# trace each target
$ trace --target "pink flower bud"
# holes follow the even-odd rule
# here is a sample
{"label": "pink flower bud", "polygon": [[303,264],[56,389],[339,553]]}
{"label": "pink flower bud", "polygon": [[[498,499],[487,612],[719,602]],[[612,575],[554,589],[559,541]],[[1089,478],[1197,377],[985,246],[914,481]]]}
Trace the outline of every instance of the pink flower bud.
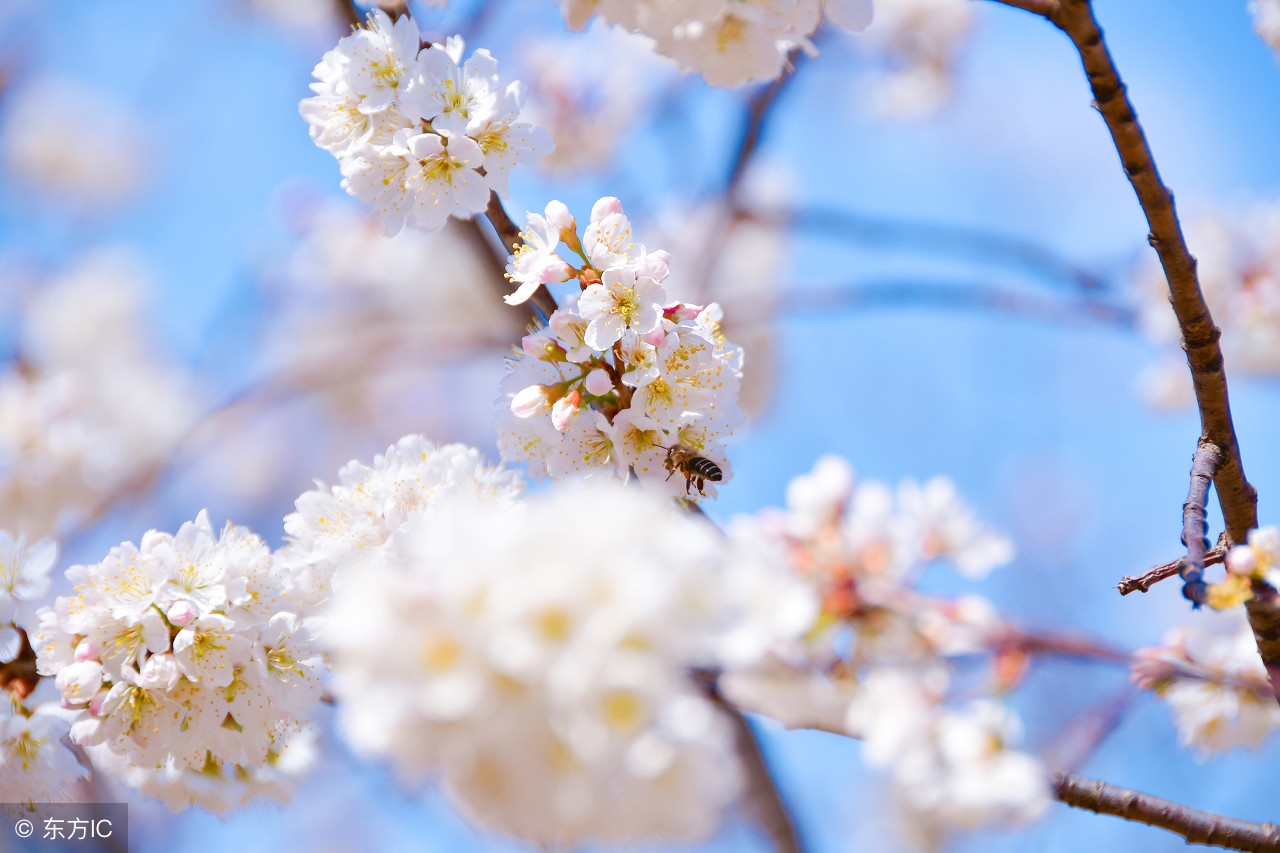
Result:
{"label": "pink flower bud", "polygon": [[655,347],[660,346],[666,337],[667,332],[661,322],[655,329],[641,336],[641,339],[646,343]]}
{"label": "pink flower bud", "polygon": [[1234,574],[1248,576],[1252,576],[1257,568],[1257,557],[1252,547],[1245,545],[1237,545],[1228,552],[1225,562],[1228,570]]}
{"label": "pink flower bud", "polygon": [[580,410],[582,397],[580,389],[575,388],[555,403],[552,408],[552,423],[557,431],[563,431]]}
{"label": "pink flower bud", "polygon": [[526,354],[541,360],[556,362],[565,360],[565,350],[558,344],[553,335],[544,329],[532,334],[524,336],[521,341],[522,348]]}
{"label": "pink flower bud", "polygon": [[76,647],[74,654],[75,661],[80,662],[99,659],[102,651],[100,644],[84,638]]}
{"label": "pink flower bud", "polygon": [[663,308],[664,317],[678,323],[683,321],[695,319],[703,310],[702,306],[677,302]]}
{"label": "pink flower bud", "polygon": [[603,197],[594,204],[591,212],[590,221],[593,223],[597,223],[604,219],[608,215],[616,213],[622,213],[623,208],[619,199],[615,197]]}
{"label": "pink flower bud", "polygon": [[596,396],[602,396],[613,390],[613,382],[608,373],[604,369],[597,368],[589,373],[584,383],[587,392]]}
{"label": "pink flower bud", "polygon": [[167,614],[167,618],[170,623],[180,627],[184,627],[188,625],[197,618],[198,614],[195,608],[187,601],[183,600],[179,600],[172,605]]}
{"label": "pink flower bud", "polygon": [[550,407],[548,399],[548,387],[541,385],[532,385],[523,389],[513,397],[510,405],[512,413],[521,418],[528,418],[538,416],[546,413]]}
{"label": "pink flower bud", "polygon": [[566,205],[556,199],[547,204],[544,215],[548,223],[554,227],[560,235],[562,240],[566,239],[565,234],[576,234],[576,222]]}
{"label": "pink flower bud", "polygon": [[88,711],[94,716],[100,716],[101,707],[109,692],[107,689],[102,689],[88,702]]}

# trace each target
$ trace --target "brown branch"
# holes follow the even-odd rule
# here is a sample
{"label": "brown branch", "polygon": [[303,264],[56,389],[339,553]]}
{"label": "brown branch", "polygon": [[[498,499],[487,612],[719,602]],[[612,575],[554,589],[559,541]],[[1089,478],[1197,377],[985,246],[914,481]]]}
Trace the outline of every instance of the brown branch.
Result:
{"label": "brown branch", "polygon": [[747,103],[741,139],[726,182],[726,196],[733,206],[735,202],[748,166],[756,151],[769,115],[784,90],[793,79],[804,53],[798,48],[793,48],[787,55],[785,69],[780,76],[754,94]]}
{"label": "brown branch", "polygon": [[[996,0],[1042,14],[1069,37],[1078,50],[1094,96],[1094,104],[1104,118],[1128,178],[1135,191],[1150,228],[1148,240],[1157,253],[1169,286],[1170,300],[1182,333],[1182,342],[1192,377],[1202,428],[1201,439],[1217,446],[1222,456],[1213,481],[1230,543],[1244,543],[1249,530],[1257,527],[1257,494],[1245,475],[1231,414],[1220,336],[1198,282],[1195,263],[1182,234],[1172,194],[1162,182],[1148,144],[1126,90],[1109,53],[1088,0]],[[1263,581],[1254,581],[1254,595],[1245,605],[1258,648],[1276,696],[1280,701],[1280,594]]]}
{"label": "brown branch", "polygon": [[364,16],[361,11],[352,0],[334,0],[334,6],[339,18],[353,28],[359,27],[364,21]]}
{"label": "brown branch", "polygon": [[742,712],[722,695],[717,684],[715,671],[700,670],[692,673],[702,686],[709,700],[725,713],[734,730],[736,749],[747,779],[746,799],[755,811],[755,816],[772,840],[776,853],[803,853],[803,847],[799,833],[778,790],[750,723]]}
{"label": "brown branch", "polygon": [[[503,257],[501,263],[505,267],[507,258],[523,241],[518,228],[507,213],[497,193],[491,191],[488,207],[485,214],[498,236],[503,248]],[[541,313],[543,318],[548,318],[557,308],[555,300],[545,285],[540,285],[528,301]]]}
{"label": "brown branch", "polygon": [[1221,461],[1221,453],[1215,445],[1202,439],[1193,458],[1188,496],[1183,505],[1183,530],[1181,540],[1187,551],[1180,573],[1184,581],[1183,595],[1197,605],[1204,603],[1207,588],[1202,576],[1208,549],[1206,507],[1209,486]]}
{"label": "brown branch", "polygon": [[[1126,576],[1116,585],[1122,597],[1136,591],[1146,593],[1155,584],[1168,578],[1180,575],[1186,563],[1186,556],[1157,566],[1138,576]],[[1225,543],[1225,533],[1217,545],[1205,552],[1203,559],[1203,566],[1220,564],[1224,561],[1229,545]]]}
{"label": "brown branch", "polygon": [[1101,814],[1106,814],[1168,830],[1184,838],[1187,842],[1244,851],[1280,851],[1280,828],[1271,823],[1257,823],[1221,816],[1131,790],[1067,773],[1056,773],[1054,778],[1055,794],[1058,800],[1069,806]]}

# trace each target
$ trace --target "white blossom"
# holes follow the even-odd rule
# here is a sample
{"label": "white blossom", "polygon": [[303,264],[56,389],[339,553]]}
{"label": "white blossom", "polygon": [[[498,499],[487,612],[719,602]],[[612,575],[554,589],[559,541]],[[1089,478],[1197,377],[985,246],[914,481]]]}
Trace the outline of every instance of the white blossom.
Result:
{"label": "white blossom", "polygon": [[[601,475],[626,479],[633,473],[648,487],[673,496],[695,499],[716,490],[678,460],[693,458],[705,460],[718,471],[712,482],[725,482],[733,475],[722,444],[744,418],[736,400],[742,374],[742,352],[720,332],[720,306],[669,302],[663,283],[669,274],[670,256],[664,251],[649,251],[634,239],[631,225],[616,197],[598,199],[580,239],[573,229],[577,224],[558,201],[548,205],[546,218],[531,213],[526,246],[513,257],[508,275],[519,287],[506,301],[516,304],[529,297],[543,279],[576,279],[582,286],[554,311],[544,327],[525,337],[502,383],[496,425],[503,459],[525,462],[532,477],[545,473],[553,477]],[[561,243],[580,253],[584,266],[573,268],[555,251]]]}
{"label": "white blossom", "polygon": [[52,704],[40,705],[30,712],[20,713],[13,708],[8,700],[0,703],[0,799],[7,803],[27,804],[68,802],[76,799],[75,785],[89,775],[62,741],[69,729],[66,713]]}
{"label": "white blossom", "polygon": [[[518,506],[444,499],[393,531],[383,560],[363,567],[360,584],[335,597],[328,625],[343,733],[359,753],[387,758],[408,778],[437,774],[450,797],[474,820],[537,844],[559,846],[630,839],[697,839],[712,833],[740,784],[730,729],[690,673],[694,667],[751,665],[771,644],[802,633],[814,618],[813,596],[775,569],[745,553],[728,554],[717,532],[652,495],[616,486],[568,487]],[[575,520],[573,537],[556,537],[566,518]]]}
{"label": "white blossom", "polygon": [[57,555],[56,543],[46,538],[27,547],[21,534],[15,539],[8,531],[0,530],[0,663],[9,663],[21,653],[22,639],[18,629],[29,630],[35,627],[36,607],[48,590],[50,584],[49,573],[53,568]]}
{"label": "white blossom", "polygon": [[464,44],[460,36],[419,50],[420,33],[412,17],[405,15],[393,23],[381,9],[373,10],[366,25],[341,40],[314,69],[313,95],[298,106],[315,142],[338,158],[344,190],[372,206],[388,235],[395,235],[406,225],[428,232],[441,228],[450,217],[469,218],[486,209],[491,190],[506,195],[510,171],[519,163],[549,152],[555,146],[547,133],[519,120],[524,95],[518,83],[503,85],[496,72],[496,61],[483,49],[462,63]]}
{"label": "white blossom", "polygon": [[[311,647],[311,624],[294,616],[300,604],[292,600],[287,566],[274,565],[269,548],[257,536],[231,525],[215,536],[205,512],[172,535],[150,531],[137,546],[123,542],[100,563],[67,570],[76,592],[40,612],[40,626],[32,635],[40,675],[54,677],[65,705],[77,711],[70,737],[110,765],[124,782],[139,786],[155,772],[165,772],[168,784],[191,789],[185,797],[207,809],[222,812],[235,797],[222,789],[271,770],[289,741],[309,727],[308,718],[320,694],[321,658]],[[183,614],[184,627],[170,622],[166,614]]]}
{"label": "white blossom", "polygon": [[1275,0],[1249,0],[1248,10],[1252,18],[1254,30],[1265,43],[1280,56],[1280,3]]}

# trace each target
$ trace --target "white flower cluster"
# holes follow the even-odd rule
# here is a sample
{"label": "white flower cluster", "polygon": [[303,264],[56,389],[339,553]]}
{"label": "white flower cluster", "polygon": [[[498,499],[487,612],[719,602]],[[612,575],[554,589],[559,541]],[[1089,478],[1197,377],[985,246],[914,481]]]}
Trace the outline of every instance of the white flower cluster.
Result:
{"label": "white flower cluster", "polygon": [[814,48],[809,39],[824,19],[846,30],[861,30],[872,20],[872,0],[660,0],[561,0],[562,11],[571,28],[580,29],[596,14],[608,21],[653,38],[657,51],[675,60],[683,70],[700,72],[711,86],[734,86],[753,81],[774,79],[785,71],[787,53],[797,46],[813,52]]}
{"label": "white flower cluster", "polygon": [[1169,705],[1181,745],[1193,749],[1201,760],[1211,755],[1243,746],[1257,749],[1269,733],[1280,728],[1280,709],[1274,697],[1252,631],[1241,608],[1214,617],[1208,610],[1201,615],[1211,624],[1206,628],[1175,628],[1167,633],[1161,646],[1138,650],[1132,674],[1137,684],[1153,691]]}
{"label": "white flower cluster", "polygon": [[497,63],[486,50],[478,50],[463,64],[464,42],[457,36],[421,49],[417,24],[406,14],[393,23],[382,10],[373,10],[367,26],[342,39],[314,69],[313,97],[302,100],[299,112],[310,125],[313,141],[339,159],[346,192],[372,205],[388,234],[398,233],[405,224],[426,232],[441,228],[451,215],[468,218],[486,209],[491,190],[506,196],[510,172],[518,162],[545,153],[554,145],[543,130],[518,121],[524,96],[519,82],[503,86],[497,74]]}
{"label": "white flower cluster", "polygon": [[31,539],[44,536],[97,511],[126,482],[165,456],[186,430],[196,412],[189,376],[157,352],[143,300],[145,278],[136,259],[124,250],[99,250],[84,257],[76,266],[56,278],[34,281],[21,318],[20,345],[21,360],[0,369],[0,517]]}
{"label": "white flower cluster", "polygon": [[295,511],[284,519],[288,544],[277,553],[277,562],[288,567],[296,579],[297,597],[312,608],[325,604],[335,586],[341,589],[348,576],[363,584],[362,567],[383,561],[388,555],[390,537],[403,527],[418,524],[421,517],[441,503],[471,506],[488,504],[511,505],[522,495],[524,483],[516,472],[487,465],[477,450],[460,444],[437,446],[418,435],[409,435],[392,446],[369,466],[353,460],[339,471],[339,484],[328,488],[322,485],[298,497]]}
{"label": "white flower cluster", "polygon": [[1050,801],[1047,771],[1038,761],[1014,749],[1018,725],[1011,712],[986,699],[954,711],[943,705],[949,678],[945,658],[985,652],[996,654],[1008,630],[989,603],[975,595],[949,600],[923,595],[913,587],[930,562],[942,559],[970,578],[979,578],[1014,556],[1010,543],[976,520],[949,480],[937,478],[922,485],[904,481],[895,495],[884,483],[855,481],[851,468],[841,459],[825,456],[808,475],[795,478],[787,490],[787,509],[735,520],[730,536],[754,553],[778,555],[794,575],[807,581],[822,599],[822,617],[801,643],[775,647],[769,665],[721,679],[727,695],[744,707],[774,716],[789,725],[826,727],[865,739],[867,761],[892,773],[895,793],[915,830],[938,836],[950,828],[970,829],[982,825],[1005,825],[1035,819]]}
{"label": "white flower cluster", "polygon": [[[1222,333],[1221,344],[1226,360],[1234,369],[1272,377],[1280,372],[1280,203],[1272,202],[1241,211],[1202,214],[1187,221],[1187,242],[1196,256],[1198,277],[1205,299]],[[1149,339],[1165,348],[1166,356],[1143,376],[1143,392],[1150,403],[1163,407],[1186,405],[1193,401],[1191,380],[1180,347],[1181,333],[1169,303],[1168,287],[1155,253],[1148,253],[1135,276],[1135,288],[1139,302],[1138,326]]]}
{"label": "white flower cluster", "polygon": [[65,706],[80,711],[70,733],[99,767],[178,808],[192,804],[220,812],[266,793],[281,794],[281,754],[307,731],[309,713],[319,699],[320,659],[311,649],[311,628],[293,601],[292,577],[273,562],[268,545],[247,530],[229,525],[216,537],[204,513],[172,535],[149,531],[138,546],[123,542],[99,564],[69,568],[67,575],[77,592],[39,611],[40,627],[32,636],[40,674],[55,678]]}
{"label": "white flower cluster", "polygon": [[[633,471],[645,485],[677,497],[716,493],[705,481],[721,482],[732,477],[722,442],[744,418],[737,402],[743,353],[720,333],[721,308],[668,301],[662,283],[669,273],[666,251],[651,252],[633,241],[631,226],[617,198],[605,197],[594,205],[589,223],[579,239],[576,222],[560,201],[548,204],[545,217],[532,214],[507,273],[519,289],[505,301],[519,305],[545,284],[576,279],[582,287],[549,316],[546,327],[526,336],[502,384],[496,423],[503,460],[526,462],[531,475],[557,478],[598,474],[626,480]],[[582,268],[573,267],[556,252],[562,243],[582,258]]]}
{"label": "white flower cluster", "polygon": [[23,647],[23,633],[34,629],[37,605],[49,589],[50,581],[49,574],[53,567],[57,556],[57,545],[50,539],[44,539],[27,547],[21,534],[16,540],[8,531],[0,530],[0,664],[10,663],[19,656]]}
{"label": "white flower cluster", "polygon": [[967,0],[876,0],[875,19],[865,32],[854,40],[856,46],[869,55],[875,65],[859,82],[863,97],[872,111],[887,118],[911,119],[930,115],[944,104],[950,90],[959,53],[973,28],[977,8]]}
{"label": "white flower cluster", "polygon": [[[451,798],[475,821],[549,848],[640,839],[697,839],[712,833],[740,786],[732,733],[690,669],[748,664],[781,638],[795,638],[813,622],[816,604],[806,588],[750,555],[730,551],[714,529],[651,494],[610,484],[579,484],[513,506],[506,502],[442,501],[423,514],[394,500],[375,502],[394,523],[374,529],[362,518],[352,519],[353,539],[367,544],[386,536],[377,560],[359,554],[360,580],[334,598],[327,629],[343,733],[358,752],[390,759],[407,778],[437,775]],[[576,520],[573,537],[557,537],[567,517]]]}
{"label": "white flower cluster", "polygon": [[1280,0],[1249,0],[1248,10],[1252,17],[1254,30],[1268,46],[1280,56]]}
{"label": "white flower cluster", "polygon": [[[0,133],[0,153],[11,185],[27,191],[40,201],[69,206],[80,212],[102,212],[122,202],[136,191],[146,174],[145,164],[149,161],[143,122],[139,117],[103,93],[72,80],[39,77],[6,94],[7,115]],[[88,145],[66,132],[68,116],[92,117],[93,143]]]}

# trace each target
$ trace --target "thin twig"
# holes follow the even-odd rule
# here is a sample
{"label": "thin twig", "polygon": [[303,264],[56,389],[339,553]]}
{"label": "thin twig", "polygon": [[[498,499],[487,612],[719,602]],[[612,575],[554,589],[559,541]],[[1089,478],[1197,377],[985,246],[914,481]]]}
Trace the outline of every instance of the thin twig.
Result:
{"label": "thin twig", "polygon": [[[1182,557],[1175,560],[1156,566],[1139,576],[1126,576],[1116,585],[1122,596],[1127,595],[1135,591],[1145,593],[1155,584],[1161,581],[1181,574],[1187,559]],[[1221,564],[1229,547],[1221,538],[1219,543],[1204,553],[1203,566]]]}
{"label": "thin twig", "polygon": [[1045,752],[1044,759],[1049,766],[1069,771],[1076,768],[1096,752],[1101,743],[1115,731],[1140,693],[1136,687],[1130,684],[1108,698],[1091,705],[1074,717],[1057,736]]}
{"label": "thin twig", "polygon": [[955,284],[904,280],[887,280],[818,287],[790,287],[778,296],[778,312],[785,314],[828,314],[834,311],[898,307],[935,306],[956,309],[975,309],[987,312],[999,312],[1047,322],[1099,322],[1128,329],[1134,325],[1134,315],[1131,309],[1098,300],[1067,300],[1047,298],[1035,293],[1022,293],[977,282]]}
{"label": "thin twig", "polygon": [[897,246],[917,251],[947,251],[959,255],[1007,262],[1055,282],[1062,282],[1082,291],[1095,292],[1107,289],[1103,277],[1078,266],[1041,245],[1013,236],[961,226],[872,216],[847,210],[816,206],[763,212],[742,212],[742,217],[751,221],[780,228],[789,228],[836,239],[868,244],[878,249]]}
{"label": "thin twig", "polygon": [[1184,582],[1183,595],[1197,605],[1204,603],[1207,588],[1203,580],[1203,570],[1208,549],[1206,507],[1209,486],[1221,461],[1221,452],[1214,444],[1202,440],[1193,458],[1188,496],[1183,505],[1183,523],[1182,542],[1187,550],[1180,573]]}
{"label": "thin twig", "polygon": [[795,76],[796,70],[804,54],[799,48],[794,48],[787,55],[786,66],[782,74],[751,97],[746,108],[741,139],[726,181],[726,196],[732,204],[736,199],[748,166],[756,151],[766,125],[769,114],[782,93]]}
{"label": "thin twig", "polygon": [[737,752],[747,779],[747,798],[762,826],[771,837],[776,853],[802,853],[803,847],[799,833],[777,788],[750,723],[742,713],[720,693],[714,672],[701,671],[696,673],[703,685],[709,699],[724,711],[733,726]]}
{"label": "thin twig", "polygon": [[[1160,178],[1150,149],[1088,0],[995,0],[1043,15],[1070,38],[1080,54],[1094,97],[1094,105],[1103,116],[1127,176],[1136,193],[1150,229],[1148,239],[1158,255],[1169,286],[1170,301],[1178,321],[1194,387],[1202,428],[1202,439],[1219,447],[1222,457],[1213,481],[1230,542],[1243,543],[1249,530],[1257,527],[1257,494],[1244,472],[1231,412],[1219,330],[1213,320],[1197,278],[1196,265],[1183,236],[1172,195]],[[1280,593],[1263,581],[1255,581],[1246,609],[1258,648],[1276,696],[1280,701]]]}
{"label": "thin twig", "polygon": [[[491,192],[486,215],[498,236],[506,255],[510,254],[523,243],[519,229],[507,213],[497,193]],[[529,300],[541,314],[545,321],[557,308],[555,300],[545,285],[540,285]],[[505,267],[506,258],[502,262]]]}
{"label": "thin twig", "polygon": [[1133,658],[1130,653],[1084,637],[1043,633],[1029,633],[1010,628],[1006,634],[990,638],[989,645],[993,652],[1014,650],[1033,655],[1050,656],[1087,660],[1099,660],[1128,665]]}
{"label": "thin twig", "polygon": [[1184,838],[1187,842],[1244,851],[1280,851],[1280,828],[1271,823],[1258,823],[1225,817],[1117,786],[1067,773],[1056,773],[1054,780],[1056,798],[1068,806],[1102,814],[1107,814],[1168,830]]}

